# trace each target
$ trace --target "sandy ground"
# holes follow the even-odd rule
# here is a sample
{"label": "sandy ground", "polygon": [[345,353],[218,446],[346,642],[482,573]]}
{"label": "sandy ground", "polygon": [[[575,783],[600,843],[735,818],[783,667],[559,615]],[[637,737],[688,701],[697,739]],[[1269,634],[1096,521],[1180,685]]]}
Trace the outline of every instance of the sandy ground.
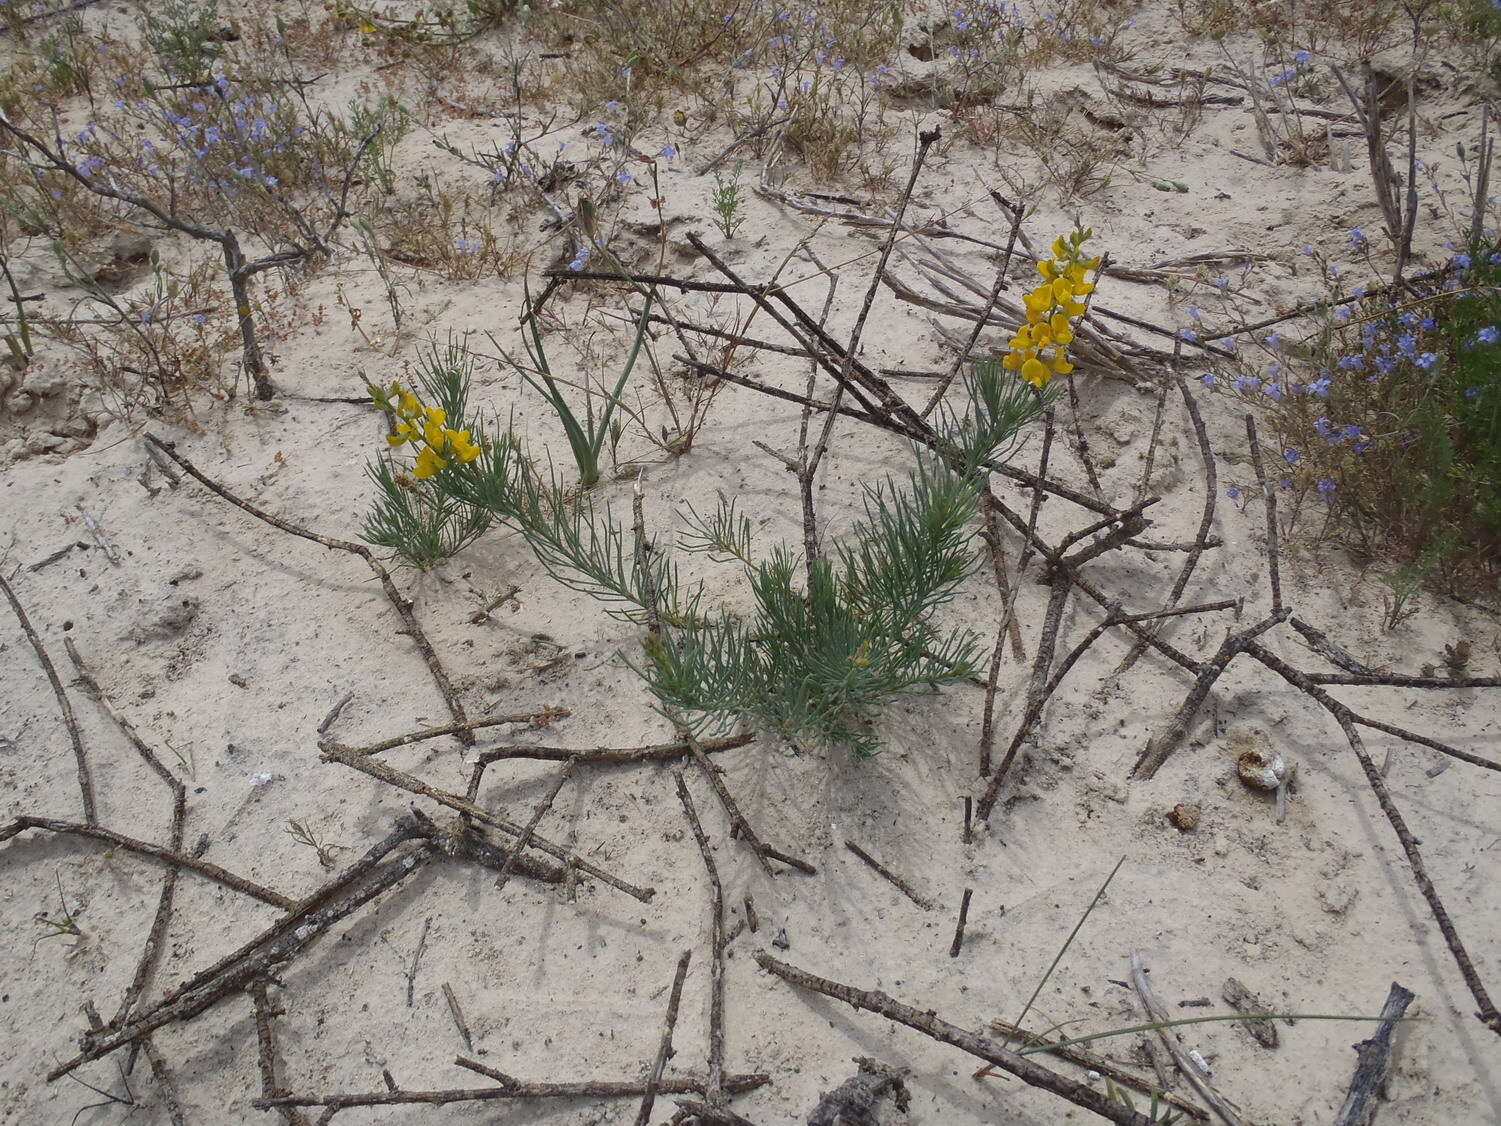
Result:
{"label": "sandy ground", "polygon": [[[1173,1015],[1216,1013],[1230,975],[1285,1012],[1374,1015],[1394,980],[1418,995],[1380,1123],[1421,1126],[1501,1120],[1498,1055],[1356,762],[1328,716],[1256,665],[1236,663],[1210,694],[1185,746],[1151,782],[1127,779],[1137,753],[1178,707],[1190,678],[1152,655],[1117,676],[1128,643],[1112,633],[1090,651],[1053,701],[987,829],[962,843],[962,799],[972,794],[984,692],[965,684],[893,706],[874,761],[760,740],[716,758],[747,817],[767,840],[816,864],[817,876],[764,874],[698,774],[687,775],[722,874],[732,930],[753,896],[760,929],[737,934],[727,951],[727,1066],[774,1080],[733,1105],[754,1123],[796,1123],[866,1055],[911,1070],[911,1123],[1052,1123],[1089,1117],[1014,1080],[969,1078],[978,1061],[869,1014],[797,991],[756,968],[752,954],[784,935],[790,963],[913,1004],[969,1029],[1016,1015],[1116,861],[1121,871],[1038,1000],[1029,1024],[1089,1032],[1139,1021],[1126,958],[1139,949]],[[101,823],[146,840],[167,838],[170,796],[76,682],[62,644],[72,639],[107,691],[188,788],[187,841],[207,835],[205,858],[298,897],[330,875],[286,827],[302,821],[347,864],[392,827],[411,797],[319,759],[315,731],[334,703],[353,692],[332,733],[353,745],[447,720],[425,666],[362,562],[270,529],[188,481],[172,488],[147,457],[142,430],[160,435],[242,498],[329,535],[355,539],[371,492],[362,470],[383,429],[372,410],[299,398],[359,394],[361,378],[395,379],[428,332],[511,329],[520,281],[457,285],[413,277],[407,342],[395,358],[372,350],[335,315],[297,318],[273,348],[280,399],[263,407],[200,401],[192,426],[107,422],[85,450],[16,458],[3,472],[8,575],[69,688],[92,766]],[[518,878],[497,895],[493,871],[440,859],[285,967],[272,993],[283,1084],[296,1093],[381,1090],[383,1067],[406,1089],[482,1085],[451,1062],[462,1046],[441,987],[452,985],[482,1061],[525,1080],[638,1078],[655,1052],[677,955],[692,949],[673,1071],[703,1070],[709,1009],[707,881],[667,765],[580,768],[538,831],[656,894],[648,905],[588,880],[571,903],[559,889]],[[134,969],[160,890],[161,868],[100,845],[30,833],[0,846],[0,916],[9,951],[0,994],[0,1115],[6,1123],[168,1122],[143,1061],[127,1081],[138,1106],[106,1105],[84,1084],[42,1076],[75,1051],[89,998],[108,1020]],[[620,657],[637,651],[641,633],[545,578],[520,542],[497,530],[433,573],[397,575],[473,716],[564,707],[569,715],[513,739],[582,748],[661,742],[672,734]],[[1137,167],[1171,161],[1192,191],[1164,194],[1125,174],[1079,207],[1104,248],[1131,267],[1202,249],[1249,248],[1274,257],[1244,281],[1260,311],[1315,291],[1295,249],[1309,241],[1338,259],[1347,227],[1377,219],[1359,149],[1351,172],[1263,167],[1227,154],[1255,143],[1244,107],[1216,110],[1181,148],[1141,134]],[[1371,754],[1392,757],[1388,782],[1483,980],[1501,985],[1501,890],[1495,878],[1501,779],[1371,732]],[[1474,642],[1473,674],[1494,674],[1497,621],[1478,610],[1424,594],[1419,615],[1385,632],[1379,582],[1335,548],[1302,536],[1283,553],[1286,601],[1368,663],[1415,675],[1461,637]],[[647,513],[660,544],[671,542],[675,509],[731,493],[758,522],[761,546],[801,538],[792,478],[748,440],[795,446],[796,408],[728,387],[690,454],[646,467]],[[1369,1025],[1300,1019],[1268,1051],[1233,1023],[1184,1031],[1250,1121],[1291,1125],[1331,1122]],[[0,785],[6,814],[79,817],[73,758],[51,691],[13,618],[0,628]],[[250,1003],[240,997],[156,1036],[191,1122],[263,1121]],[[272,923],[277,911],[187,874],[148,1001]],[[1133,499],[1151,430],[1154,392],[1082,373],[1082,415],[1110,502]],[[1342,689],[1350,705],[1495,759],[1501,714],[1484,690]],[[1245,597],[1244,623],[1268,609],[1261,509],[1221,498],[1213,530],[1225,545],[1205,555],[1183,602]],[[1198,452],[1179,403],[1170,399],[1153,475],[1152,539],[1192,540],[1204,500]],[[351,1109],[339,1122],[617,1123],[635,1120],[633,1100]],[[833,534],[857,516],[858,488],[907,463],[896,439],[841,422],[821,481],[821,515]],[[864,355],[873,366],[929,368],[949,362],[926,313],[881,292]],[[1257,727],[1300,772],[1286,821],[1235,776],[1233,725]],[[767,278],[813,222],[757,197],[731,257],[748,278]],[[1090,577],[1140,611],[1160,603],[1182,557],[1131,552],[1092,563]],[[515,417],[530,442],[567,457],[537,398],[488,363],[477,374],[475,402]],[[923,174],[915,209],[935,214],[974,199],[985,156],[956,145]],[[502,761],[487,771],[479,801],[523,823],[559,766]],[[1200,391],[1224,487],[1252,482],[1238,402]],[[390,752],[387,760],[445,790],[464,791],[472,752],[445,738]],[[353,259],[303,284],[303,307],[334,306],[336,284],[379,319],[378,279]],[[666,217],[721,244],[703,219],[710,181],[683,169],[666,174]],[[1007,656],[999,677],[998,746],[1018,723],[1031,664]],[[947,612],[992,637],[1000,601],[983,571]],[[1193,655],[1211,654],[1234,618],[1220,613],[1172,624],[1170,638]],[[1048,598],[1036,563],[1020,580],[1020,634],[1030,659]],[[1101,300],[1170,323],[1158,288],[1106,280]],[[845,839],[866,847],[938,905],[924,912],[845,850]],[[828,263],[870,252],[870,236],[829,223],[813,244]],[[1054,540],[1088,520],[1057,498],[1043,506],[1041,529]],[[1070,600],[1059,640],[1065,650],[1099,620],[1096,608]],[[34,916],[58,911],[60,891],[84,936],[48,939]],[[832,324],[847,332],[870,265],[853,266]],[[1284,627],[1266,645],[1301,668],[1327,667]],[[1419,110],[1433,118],[1471,103],[1450,83],[1426,93]],[[734,571],[694,560],[713,593],[744,601]],[[123,1082],[113,1058],[83,1067],[76,1078],[119,1093]],[[1053,475],[1083,489],[1086,476],[1060,433]],[[753,369],[767,380],[801,380],[801,364],[772,356]],[[975,891],[961,955],[948,954],[963,889]],[[1198,828],[1180,833],[1163,815],[1180,801],[1201,806]],[[1424,146],[1441,154],[1474,123],[1461,114]],[[994,214],[977,205],[955,225],[995,238]],[[1111,1057],[1141,1069],[1136,1036],[1103,1042]],[[474,624],[472,611],[513,584],[517,602]],[[1058,68],[1058,90],[1092,83],[1086,68]],[[1039,241],[1064,220],[1047,208],[1027,228]],[[85,511],[119,556],[109,561],[83,525]],[[602,495],[628,507],[631,484],[615,480]],[[420,137],[403,152],[410,167],[428,159]],[[898,389],[920,403],[930,385],[905,381]],[[425,933],[410,1002],[405,976]],[[29,568],[72,542],[82,545],[39,570]],[[954,252],[985,278],[984,257]],[[1036,434],[1016,462],[1036,465]]]}

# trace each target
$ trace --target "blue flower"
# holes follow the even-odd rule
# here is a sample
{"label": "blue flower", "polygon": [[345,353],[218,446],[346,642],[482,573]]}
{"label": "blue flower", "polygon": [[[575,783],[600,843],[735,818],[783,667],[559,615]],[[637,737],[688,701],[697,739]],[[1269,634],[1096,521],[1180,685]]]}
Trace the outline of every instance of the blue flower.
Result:
{"label": "blue flower", "polygon": [[1214,279],[1212,283],[1216,288],[1222,291],[1228,290],[1230,283],[1230,279],[1226,276],[1221,276]]}
{"label": "blue flower", "polygon": [[1314,424],[1314,429],[1317,434],[1328,439],[1333,439],[1336,433],[1327,416],[1318,418]]}
{"label": "blue flower", "polygon": [[569,264],[569,269],[574,272],[582,271],[590,258],[591,248],[587,244],[585,246],[580,247],[572,261]]}
{"label": "blue flower", "polygon": [[1361,228],[1357,226],[1350,231],[1349,236],[1349,242],[1351,247],[1356,250],[1363,250],[1368,246],[1368,242]]}
{"label": "blue flower", "polygon": [[1467,388],[1464,393],[1465,397],[1471,399],[1476,399],[1483,393],[1483,387],[1478,385]]}
{"label": "blue flower", "polygon": [[633,182],[633,178],[627,168],[622,167],[616,175],[615,179],[618,183],[625,184]]}
{"label": "blue flower", "polygon": [[1185,329],[1179,332],[1179,338],[1186,342],[1194,342],[1197,338],[1197,334],[1191,329]]}
{"label": "blue flower", "polygon": [[1364,365],[1364,357],[1359,354],[1353,353],[1340,356],[1337,362],[1338,366],[1344,370],[1358,371],[1362,369]]}
{"label": "blue flower", "polygon": [[1260,388],[1260,379],[1253,376],[1241,376],[1232,380],[1231,386],[1236,390],[1242,391],[1249,390],[1256,390]]}
{"label": "blue flower", "polygon": [[1301,455],[1294,449],[1289,448],[1284,450],[1283,458],[1290,465],[1295,464],[1301,459]]}
{"label": "blue flower", "polygon": [[1333,480],[1329,478],[1320,478],[1316,484],[1316,489],[1322,498],[1328,500],[1336,490],[1337,486]]}
{"label": "blue flower", "polygon": [[1477,331],[1475,339],[1477,343],[1495,344],[1501,336],[1501,330],[1495,325],[1489,325]]}
{"label": "blue flower", "polygon": [[1285,489],[1289,489],[1293,487],[1293,478],[1289,476],[1284,476],[1280,482],[1280,486]]}
{"label": "blue flower", "polygon": [[675,145],[668,143],[661,148],[658,155],[660,158],[664,158],[670,161],[675,160],[678,155],[678,150]]}
{"label": "blue flower", "polygon": [[1267,334],[1263,339],[1266,346],[1274,350],[1280,349],[1283,341],[1279,334],[1274,331]]}
{"label": "blue flower", "polygon": [[1300,65],[1306,64],[1311,58],[1310,53],[1305,50],[1300,50],[1295,53],[1293,57],[1294,63]]}
{"label": "blue flower", "polygon": [[1396,343],[1398,348],[1402,353],[1410,358],[1414,357],[1416,353],[1416,340],[1414,336],[1410,334],[1402,334],[1397,339]]}
{"label": "blue flower", "polygon": [[1416,357],[1415,362],[1417,365],[1425,370],[1431,370],[1437,362],[1439,358],[1437,354],[1432,352],[1425,352]]}
{"label": "blue flower", "polygon": [[460,237],[455,240],[455,249],[462,253],[469,253],[480,249],[482,244],[479,240],[469,239],[464,237]]}
{"label": "blue flower", "polygon": [[1206,372],[1202,377],[1201,381],[1205,387],[1213,388],[1219,383],[1218,378],[1215,374]]}
{"label": "blue flower", "polygon": [[1463,253],[1454,255],[1453,262],[1455,267],[1461,270],[1466,270],[1470,268],[1472,263],[1470,255]]}
{"label": "blue flower", "polygon": [[1232,485],[1226,489],[1226,496],[1232,500],[1238,500],[1241,496],[1241,490],[1237,487]]}

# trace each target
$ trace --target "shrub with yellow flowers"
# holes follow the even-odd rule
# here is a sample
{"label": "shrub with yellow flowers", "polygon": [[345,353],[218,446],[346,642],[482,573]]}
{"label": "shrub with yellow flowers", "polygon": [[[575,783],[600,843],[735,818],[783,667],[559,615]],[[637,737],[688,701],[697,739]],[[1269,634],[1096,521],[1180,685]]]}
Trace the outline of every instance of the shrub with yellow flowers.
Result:
{"label": "shrub with yellow flowers", "polygon": [[482,451],[480,446],[472,440],[470,429],[457,430],[447,426],[447,412],[444,407],[424,405],[416,394],[395,380],[389,388],[372,384],[368,389],[375,404],[393,418],[394,432],[387,436],[387,441],[393,449],[409,444],[419,449],[412,470],[417,479],[430,479],[453,462],[468,463],[476,459]]}
{"label": "shrub with yellow flowers", "polygon": [[1099,268],[1100,257],[1085,258],[1081,247],[1093,234],[1091,229],[1077,228],[1067,236],[1060,236],[1052,245],[1052,258],[1039,260],[1035,266],[1044,280],[1023,298],[1027,321],[1009,341],[1010,349],[1002,361],[1004,368],[1018,373],[1021,379],[1040,390],[1057,374],[1067,374],[1074,369],[1067,356],[1067,348],[1074,338],[1072,320],[1086,312],[1084,298],[1094,290],[1094,284],[1086,280],[1090,272]]}

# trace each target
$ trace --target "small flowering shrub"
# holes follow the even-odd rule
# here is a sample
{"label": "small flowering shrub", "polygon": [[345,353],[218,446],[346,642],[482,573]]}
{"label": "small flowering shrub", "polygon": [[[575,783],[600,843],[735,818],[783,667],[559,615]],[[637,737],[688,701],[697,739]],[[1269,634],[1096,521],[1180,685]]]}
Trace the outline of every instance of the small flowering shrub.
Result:
{"label": "small flowering shrub", "polygon": [[[694,731],[720,730],[737,719],[750,718],[784,737],[844,746],[865,757],[879,749],[874,726],[885,704],[900,694],[973,676],[980,640],[968,629],[943,629],[933,619],[977,566],[975,517],[988,465],[1009,456],[1021,431],[1046,411],[1056,395],[1047,385],[1053,372],[1068,371],[1066,323],[1088,286],[1083,273],[1099,264],[1080,254],[1088,232],[1078,231],[1055,244],[1056,259],[1045,264],[1046,308],[1039,293],[1032,329],[1053,334],[1024,347],[1030,354],[1018,363],[978,362],[966,372],[964,410],[946,406],[937,419],[937,450],[914,450],[916,468],[904,479],[865,487],[865,515],[846,540],[814,559],[802,559],[784,543],[758,559],[752,523],[727,501],[710,515],[683,512],[681,550],[741,566],[756,608],[746,617],[705,607],[702,586],[683,582],[671,552],[632,542],[608,505],[538,469],[511,431],[488,438],[464,414],[466,379],[448,369],[423,386],[428,400],[399,385],[369,389],[393,422],[389,446],[418,450],[409,473],[388,454],[371,470],[380,494],[365,537],[412,560],[434,561],[477,534],[484,518],[516,530],[554,579],[612,605],[612,615],[651,627],[637,671],[645,680],[664,715]],[[552,385],[533,318],[532,358],[539,376]],[[570,441],[603,434],[605,418],[596,426],[569,429]],[[543,387],[562,416],[570,413],[556,386]],[[640,348],[649,300],[638,320],[634,351]],[[612,403],[623,391],[624,375],[610,394]]]}
{"label": "small flowering shrub", "polygon": [[[431,480],[448,467],[470,465],[485,455],[483,447],[471,437],[472,427],[463,424],[468,417],[468,398],[473,362],[461,345],[451,341],[442,351],[435,346],[422,356],[416,377],[417,391],[397,381],[388,386],[371,385],[367,388],[375,404],[386,413],[390,427],[387,452],[366,466],[379,494],[361,535],[367,542],[393,550],[407,564],[424,570],[452,556],[490,527],[490,513],[437,490]],[[396,460],[397,451],[415,450],[415,460],[409,470]]]}
{"label": "small flowering shrub", "polygon": [[1394,558],[1410,570],[1416,562],[1454,586],[1494,577],[1501,568],[1501,255],[1481,250],[1457,256],[1451,277],[1410,286],[1397,301],[1388,295],[1337,308],[1304,360],[1275,332],[1259,342],[1276,359],[1258,375],[1204,375],[1204,383],[1266,406],[1279,443],[1271,481],[1290,494],[1293,520],[1306,504],[1317,504],[1326,515],[1325,528],[1342,531],[1372,559]]}

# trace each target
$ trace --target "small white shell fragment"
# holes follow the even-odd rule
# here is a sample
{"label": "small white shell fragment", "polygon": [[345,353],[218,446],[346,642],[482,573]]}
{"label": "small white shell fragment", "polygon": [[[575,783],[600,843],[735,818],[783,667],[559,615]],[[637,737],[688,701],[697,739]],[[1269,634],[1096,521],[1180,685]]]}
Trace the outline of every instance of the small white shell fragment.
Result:
{"label": "small white shell fragment", "polygon": [[1242,753],[1237,760],[1237,770],[1243,782],[1250,787],[1266,791],[1276,790],[1288,775],[1288,765],[1279,753],[1269,748],[1253,748]]}
{"label": "small white shell fragment", "polygon": [[310,924],[297,928],[294,932],[296,938],[300,941],[304,941],[319,930],[317,926]]}
{"label": "small white shell fragment", "polygon": [[1288,763],[1274,747],[1270,737],[1264,730],[1247,724],[1236,724],[1225,732],[1225,747],[1235,759],[1238,773],[1242,781],[1249,787],[1269,792],[1278,789],[1288,774]]}
{"label": "small white shell fragment", "polygon": [[1189,1049],[1188,1054],[1191,1061],[1206,1078],[1212,1077],[1212,1071],[1204,1057],[1195,1049]]}
{"label": "small white shell fragment", "polygon": [[268,772],[259,772],[249,776],[249,784],[253,787],[261,787],[270,783],[273,779],[274,775]]}

